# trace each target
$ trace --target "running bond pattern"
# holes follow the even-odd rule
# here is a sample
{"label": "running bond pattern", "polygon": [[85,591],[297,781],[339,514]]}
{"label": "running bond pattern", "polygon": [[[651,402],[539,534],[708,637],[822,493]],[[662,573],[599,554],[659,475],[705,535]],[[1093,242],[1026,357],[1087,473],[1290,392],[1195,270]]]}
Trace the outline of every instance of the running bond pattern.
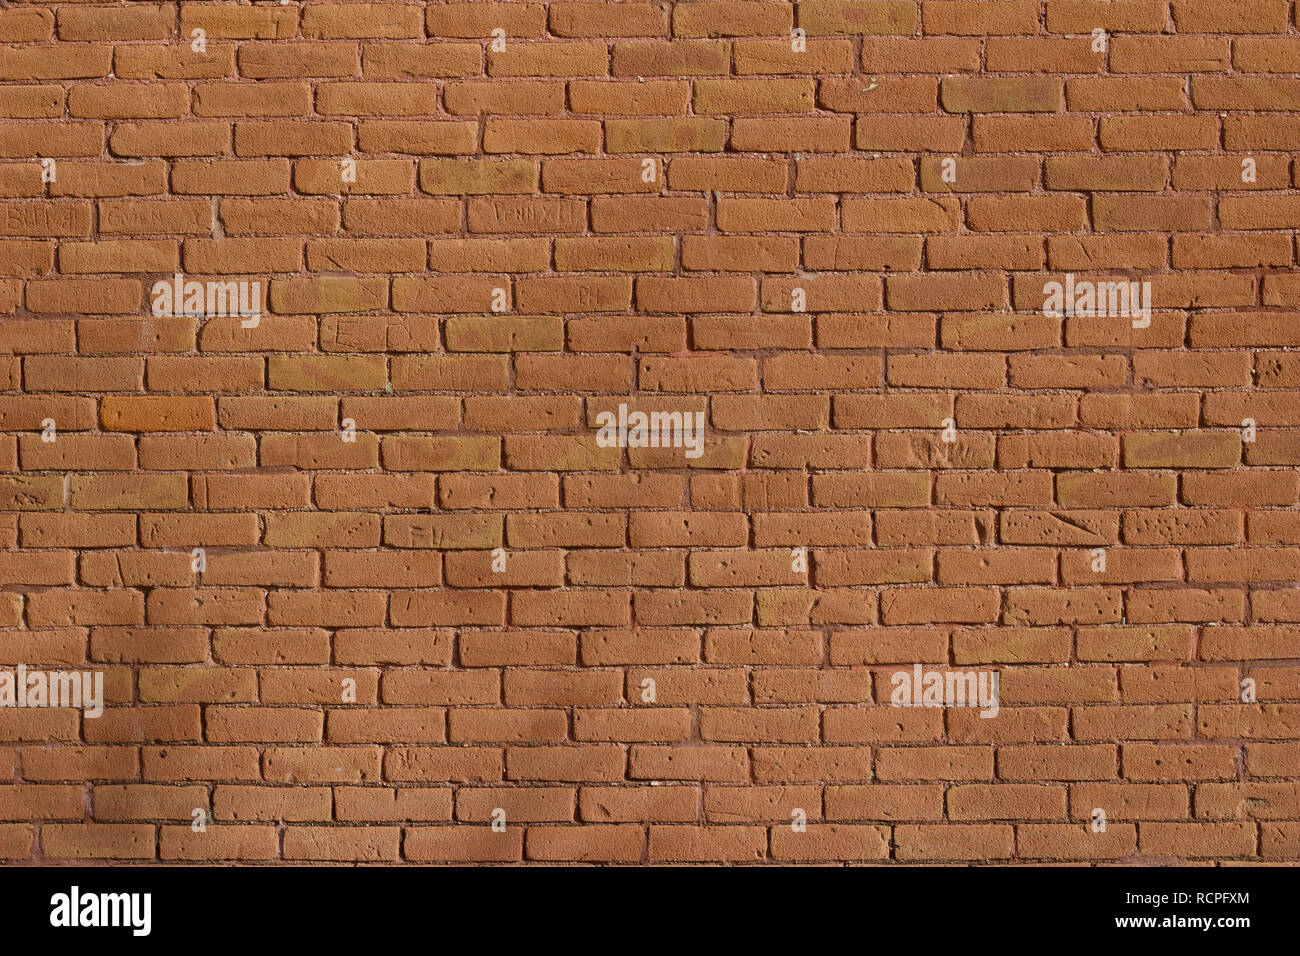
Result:
{"label": "running bond pattern", "polygon": [[[653,2],[109,3],[7,1],[0,21],[0,666],[103,670],[110,703],[99,720],[65,709],[0,709],[0,855],[12,861],[538,862],[1300,861],[1300,352],[1299,47],[1295,3],[1269,0]],[[890,707],[890,674],[916,665],[1001,670],[1001,713]],[[707,412],[706,453],[598,446],[594,417],[618,406]],[[152,317],[150,286],[174,275],[260,283],[266,313],[254,329],[234,317]],[[1043,282],[1064,276],[1150,280],[1155,310],[1147,329],[1123,317],[1044,316]]]}

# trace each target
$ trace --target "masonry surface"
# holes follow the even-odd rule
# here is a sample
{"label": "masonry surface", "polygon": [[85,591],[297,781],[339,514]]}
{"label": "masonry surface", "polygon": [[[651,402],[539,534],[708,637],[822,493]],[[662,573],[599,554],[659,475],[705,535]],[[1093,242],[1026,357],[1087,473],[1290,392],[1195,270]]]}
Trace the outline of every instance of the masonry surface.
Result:
{"label": "masonry surface", "polygon": [[[1300,277],[1295,264],[1300,212],[1300,43],[1294,2],[1205,0],[780,2],[0,3],[0,670],[102,672],[106,705],[97,719],[70,708],[0,707],[0,856],[7,862],[955,863],[1300,861]],[[892,706],[894,674],[998,672],[999,708]],[[1150,317],[1044,311],[1046,283],[1150,282]],[[704,451],[599,441],[599,417],[704,413]],[[257,317],[157,305],[157,285],[249,290]]]}

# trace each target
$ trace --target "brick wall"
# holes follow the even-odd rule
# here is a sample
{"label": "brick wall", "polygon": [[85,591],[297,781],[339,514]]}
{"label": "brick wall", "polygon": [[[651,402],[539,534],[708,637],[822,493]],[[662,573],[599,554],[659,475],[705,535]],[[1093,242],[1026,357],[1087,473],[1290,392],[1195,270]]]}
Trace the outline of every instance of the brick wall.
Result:
{"label": "brick wall", "polygon": [[[65,671],[103,674],[104,711],[0,707],[0,856],[16,861],[1210,861],[1300,861],[1300,362],[1299,35],[1294,2],[1213,0],[773,2],[8,3],[0,15],[0,671]],[[998,688],[995,708],[954,700],[947,673]],[[930,706],[894,706],[917,673],[945,684]]]}

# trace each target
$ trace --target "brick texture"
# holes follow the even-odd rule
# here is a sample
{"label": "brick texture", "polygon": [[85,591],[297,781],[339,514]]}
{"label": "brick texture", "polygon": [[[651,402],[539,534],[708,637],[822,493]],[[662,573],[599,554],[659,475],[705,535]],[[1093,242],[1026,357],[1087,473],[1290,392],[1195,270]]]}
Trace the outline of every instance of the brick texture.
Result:
{"label": "brick texture", "polygon": [[[1300,5],[1282,0],[862,0],[554,0],[543,2],[36,3],[0,2],[0,666],[103,673],[103,716],[62,708],[0,708],[0,853],[8,862],[437,863],[1300,862],[1300,197]],[[1000,708],[894,706],[895,674],[996,673]],[[704,424],[694,449],[680,429],[653,444],[601,438],[623,420]],[[1048,301],[1052,284],[1125,283],[1120,299]]]}

